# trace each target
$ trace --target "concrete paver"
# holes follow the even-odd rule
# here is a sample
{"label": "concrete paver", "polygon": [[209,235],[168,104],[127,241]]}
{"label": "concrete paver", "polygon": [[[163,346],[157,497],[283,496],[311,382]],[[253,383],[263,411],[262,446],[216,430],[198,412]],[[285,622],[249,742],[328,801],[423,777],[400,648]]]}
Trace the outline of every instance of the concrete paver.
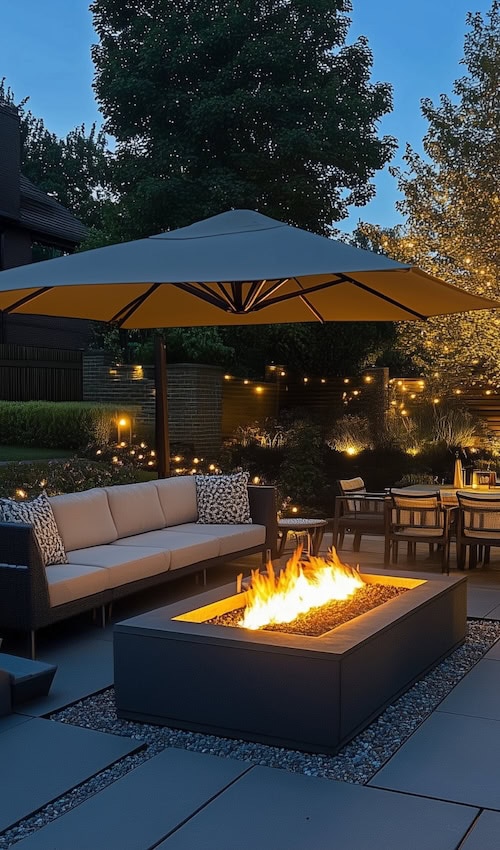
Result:
{"label": "concrete paver", "polygon": [[427,797],[492,809],[500,811],[500,786],[498,782],[500,759],[500,721],[435,711],[416,731],[369,783],[373,787],[384,788]]}
{"label": "concrete paver", "polygon": [[142,745],[139,741],[42,719],[35,718],[3,732],[0,737],[0,831],[4,830],[105,768],[122,757],[138,749]]}
{"label": "concrete paver", "polygon": [[411,850],[454,850],[478,814],[477,809],[344,783],[315,778],[264,767],[257,767],[245,775],[158,846],[157,850],[256,850],[310,850]]}
{"label": "concrete paver", "polygon": [[252,766],[244,762],[170,748],[138,766],[120,779],[78,806],[16,844],[18,850],[90,850],[97,848],[104,850],[148,850],[214,798]]}

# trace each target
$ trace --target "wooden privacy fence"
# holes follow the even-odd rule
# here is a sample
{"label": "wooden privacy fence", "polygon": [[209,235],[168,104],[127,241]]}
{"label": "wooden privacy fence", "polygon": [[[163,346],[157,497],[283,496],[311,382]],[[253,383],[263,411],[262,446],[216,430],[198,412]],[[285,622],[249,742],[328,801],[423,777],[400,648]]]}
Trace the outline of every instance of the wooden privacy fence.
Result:
{"label": "wooden privacy fence", "polygon": [[0,399],[6,401],[23,401],[36,400],[59,401],[82,401],[82,353],[78,351],[31,347],[12,344],[0,344]]}

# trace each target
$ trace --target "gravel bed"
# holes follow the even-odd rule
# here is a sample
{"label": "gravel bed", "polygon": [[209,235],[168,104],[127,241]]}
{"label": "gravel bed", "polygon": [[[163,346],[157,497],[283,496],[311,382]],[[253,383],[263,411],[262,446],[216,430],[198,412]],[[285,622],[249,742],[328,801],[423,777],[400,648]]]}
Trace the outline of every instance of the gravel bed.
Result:
{"label": "gravel bed", "polygon": [[[366,584],[356,589],[354,596],[344,600],[333,600],[319,607],[313,608],[303,614],[298,615],[291,623],[268,624],[262,630],[317,637],[345,623],[402,594],[407,592],[408,588],[377,584]],[[240,608],[206,620],[207,623],[226,626],[237,626],[243,615],[244,608]]]}
{"label": "gravel bed", "polygon": [[357,784],[366,784],[435,708],[450,691],[500,637],[500,622],[481,620],[468,620],[469,632],[465,643],[412,687],[335,756],[315,755],[274,747],[117,719],[112,688],[89,697],[51,715],[51,719],[91,729],[132,738],[145,743],[142,750],[125,758],[0,835],[0,850],[6,850],[20,840],[80,803],[167,747],[174,747],[252,762],[256,764],[284,769],[298,773]]}

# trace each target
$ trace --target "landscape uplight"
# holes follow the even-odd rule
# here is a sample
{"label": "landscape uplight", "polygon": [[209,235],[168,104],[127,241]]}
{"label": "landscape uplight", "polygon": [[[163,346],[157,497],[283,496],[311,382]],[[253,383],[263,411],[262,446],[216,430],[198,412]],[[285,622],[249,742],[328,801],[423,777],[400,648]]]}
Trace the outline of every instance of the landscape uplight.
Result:
{"label": "landscape uplight", "polygon": [[117,442],[122,446],[127,445],[123,439],[123,430],[128,429],[129,444],[132,442],[132,434],[131,430],[132,426],[130,418],[125,416],[120,416],[117,421]]}

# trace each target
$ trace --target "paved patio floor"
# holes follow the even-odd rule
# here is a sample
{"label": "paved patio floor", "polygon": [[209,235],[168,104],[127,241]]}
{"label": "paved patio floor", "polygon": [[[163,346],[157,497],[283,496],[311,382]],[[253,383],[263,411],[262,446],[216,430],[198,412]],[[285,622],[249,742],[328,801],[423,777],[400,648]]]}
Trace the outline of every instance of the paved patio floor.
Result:
{"label": "paved patio floor", "polygon": [[[495,850],[500,847],[500,687],[500,641],[459,683],[428,718],[365,786],[321,779],[229,759],[169,747],[64,814],[11,846],[24,850],[251,850],[463,850]],[[85,616],[43,631],[38,638],[38,658],[59,665],[49,696],[24,704],[18,712],[0,721],[0,831],[37,810],[142,745],[140,740],[74,727],[47,719],[49,713],[113,684],[112,624],[100,630]],[[500,620],[500,551],[487,569],[467,572],[469,617]],[[113,622],[204,590],[191,576],[116,604]],[[363,537],[360,553],[352,553],[352,539],[346,535],[342,559],[367,571],[392,572],[383,566],[382,538]],[[402,557],[397,572],[418,571],[428,577],[441,572],[438,562],[427,559],[424,546],[415,564],[407,564]],[[210,572],[209,587],[228,583],[239,570],[234,563]],[[1,650],[21,654],[24,648],[7,635]],[[256,564],[247,558],[245,568]]]}

